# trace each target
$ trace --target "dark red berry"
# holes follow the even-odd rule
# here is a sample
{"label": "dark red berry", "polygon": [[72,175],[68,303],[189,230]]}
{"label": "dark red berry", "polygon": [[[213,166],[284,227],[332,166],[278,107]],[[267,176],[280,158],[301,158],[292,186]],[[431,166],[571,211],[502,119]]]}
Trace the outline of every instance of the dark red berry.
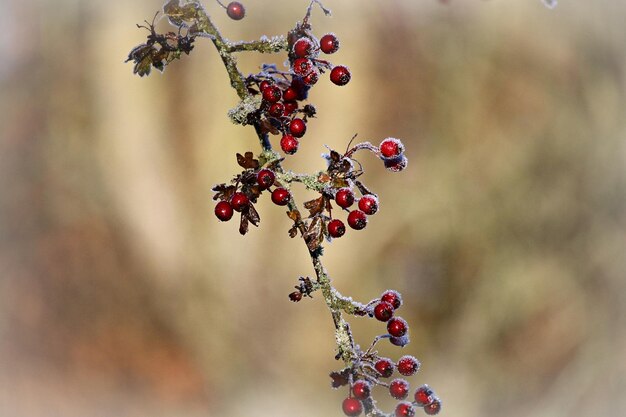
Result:
{"label": "dark red berry", "polygon": [[306,58],[297,58],[293,63],[292,68],[295,74],[299,76],[303,77],[309,74],[314,68],[313,63],[310,59]]}
{"label": "dark red berry", "polygon": [[298,138],[301,138],[306,132],[306,124],[303,119],[298,118],[294,118],[290,123],[289,125],[289,129],[292,135]]}
{"label": "dark red berry", "polygon": [[263,97],[266,101],[271,103],[275,103],[281,100],[282,96],[282,92],[281,92],[280,88],[274,85],[269,85],[271,86],[266,87],[262,92]]}
{"label": "dark red berry", "polygon": [[402,379],[394,379],[389,386],[389,391],[391,396],[396,399],[401,400],[405,399],[408,395],[409,391],[409,384],[406,380]]}
{"label": "dark red berry", "polygon": [[338,238],[344,235],[346,230],[344,223],[340,220],[338,219],[334,219],[329,222],[327,227],[329,235],[333,238]]}
{"label": "dark red berry", "polygon": [[262,93],[265,89],[273,84],[271,81],[267,80],[260,81],[259,88]]}
{"label": "dark red berry", "polygon": [[386,138],[380,143],[379,147],[381,154],[384,158],[394,158],[400,155],[404,152],[404,146],[401,141],[395,138]]}
{"label": "dark red berry", "polygon": [[366,214],[359,210],[355,210],[350,212],[348,216],[348,223],[350,227],[356,230],[361,230],[365,228],[367,224],[367,219]]}
{"label": "dark red berry", "polygon": [[434,415],[438,414],[441,410],[441,402],[439,398],[435,397],[434,397],[431,403],[425,406],[424,407],[424,412],[429,415]]}
{"label": "dark red berry", "polygon": [[359,209],[368,215],[372,215],[377,212],[379,206],[378,199],[375,195],[369,194],[360,198],[358,204]]}
{"label": "dark red berry", "polygon": [[273,185],[275,180],[275,176],[274,172],[268,169],[261,169],[257,174],[257,182],[261,190],[263,190],[267,189]]}
{"label": "dark red berry", "polygon": [[395,337],[393,336],[389,338],[390,343],[396,346],[403,347],[410,343],[410,339],[408,335],[405,335],[401,337]]}
{"label": "dark red berry", "polygon": [[271,116],[276,117],[284,116],[283,115],[285,107],[283,103],[277,102],[279,103],[273,103],[269,108],[268,112]]}
{"label": "dark red berry", "polygon": [[390,359],[386,358],[381,358],[375,363],[374,367],[381,377],[387,378],[391,376],[393,374],[394,370],[394,364]]}
{"label": "dark red berry", "polygon": [[394,290],[386,290],[381,296],[381,301],[385,301],[391,304],[396,310],[402,306],[402,298],[400,294],[400,293]]}
{"label": "dark red berry", "polygon": [[319,79],[319,71],[315,68],[313,68],[307,75],[303,77],[303,81],[307,86],[311,86],[315,84],[316,84]]}
{"label": "dark red berry", "polygon": [[362,411],[362,404],[358,399],[349,397],[349,398],[344,399],[342,406],[343,410],[346,415],[351,417],[355,417],[360,415]]}
{"label": "dark red berry", "polygon": [[297,91],[296,89],[292,87],[288,87],[283,93],[283,99],[286,101],[290,101],[297,100],[299,96]]}
{"label": "dark red berry", "polygon": [[297,139],[291,135],[285,134],[281,139],[280,144],[281,148],[286,154],[290,154],[291,155],[296,153],[298,149],[299,143]]}
{"label": "dark red berry", "polygon": [[381,301],[375,306],[374,311],[374,315],[376,319],[383,322],[387,322],[393,316],[394,312],[394,308],[389,302]]}
{"label": "dark red berry", "polygon": [[343,208],[347,208],[351,206],[354,202],[355,198],[353,193],[350,188],[342,188],[337,191],[335,196],[335,200],[338,206]]}
{"label": "dark red berry", "polygon": [[395,412],[395,416],[398,417],[411,417],[415,416],[415,409],[413,405],[411,403],[407,402],[402,402],[397,405]]}
{"label": "dark red berry", "polygon": [[433,401],[434,397],[434,393],[432,389],[427,385],[423,385],[416,390],[414,396],[415,401],[418,406],[425,406],[429,404]]}
{"label": "dark red berry", "polygon": [[403,319],[399,317],[393,317],[388,321],[387,326],[388,333],[392,336],[399,338],[405,335],[408,331],[408,323]]}
{"label": "dark red berry", "polygon": [[289,191],[281,187],[280,187],[278,188],[277,188],[273,191],[271,196],[272,200],[275,204],[280,206],[284,206],[288,204],[290,198],[290,194]]}
{"label": "dark red berry", "polygon": [[244,18],[245,14],[245,9],[243,5],[241,3],[237,2],[232,2],[227,5],[227,14],[231,19],[236,20],[240,20]]}
{"label": "dark red berry", "polygon": [[359,400],[365,400],[370,396],[371,392],[371,385],[368,381],[362,380],[357,380],[352,387],[352,392],[355,398]]}
{"label": "dark red berry", "polygon": [[298,103],[295,101],[285,101],[284,104],[284,111],[283,115],[286,116],[290,115],[292,113],[297,109],[298,109]]}
{"label": "dark red berry", "polygon": [[398,172],[402,171],[407,168],[408,163],[408,159],[403,155],[397,156],[399,157],[384,160],[384,165],[387,170],[394,172]]}
{"label": "dark red berry", "polygon": [[223,221],[227,221],[231,219],[233,215],[233,208],[229,202],[225,201],[221,201],[216,205],[215,210],[215,214],[219,220]]}
{"label": "dark red berry", "polygon": [[351,74],[348,68],[344,66],[336,66],[331,70],[330,77],[331,81],[335,84],[339,86],[345,85],[349,82],[351,78]]}
{"label": "dark red berry", "polygon": [[340,44],[338,38],[333,34],[325,34],[320,40],[320,48],[323,52],[327,54],[331,54],[335,52],[339,49]]}
{"label": "dark red berry", "polygon": [[411,376],[415,374],[419,370],[421,363],[414,357],[409,355],[405,355],[398,360],[397,364],[397,368],[400,374],[407,376]]}
{"label": "dark red berry", "polygon": [[304,37],[299,39],[294,43],[293,47],[293,51],[294,55],[298,58],[304,58],[310,56],[313,50],[314,46],[313,42],[308,38]]}
{"label": "dark red berry", "polygon": [[240,192],[235,192],[231,198],[231,202],[230,203],[232,207],[235,211],[240,212],[249,204],[249,200],[248,198],[244,193]]}

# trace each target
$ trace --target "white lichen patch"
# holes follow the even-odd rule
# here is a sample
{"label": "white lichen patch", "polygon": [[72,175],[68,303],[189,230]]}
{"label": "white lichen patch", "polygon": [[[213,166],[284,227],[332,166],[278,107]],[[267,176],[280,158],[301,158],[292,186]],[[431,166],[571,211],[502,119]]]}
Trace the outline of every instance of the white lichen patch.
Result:
{"label": "white lichen patch", "polygon": [[228,111],[228,116],[234,124],[247,125],[249,118],[248,116],[253,113],[259,109],[263,98],[259,95],[255,96],[248,96],[243,100],[235,107]]}

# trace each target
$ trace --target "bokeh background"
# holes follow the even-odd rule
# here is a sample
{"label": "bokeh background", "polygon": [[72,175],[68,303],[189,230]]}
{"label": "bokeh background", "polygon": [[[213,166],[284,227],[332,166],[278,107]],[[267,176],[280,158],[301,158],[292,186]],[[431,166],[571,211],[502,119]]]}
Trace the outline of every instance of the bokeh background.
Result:
{"label": "bokeh background", "polygon": [[[385,1],[327,0],[333,18],[314,12],[315,33],[337,32],[343,47],[331,60],[351,66],[353,80],[341,89],[324,78],[309,96],[319,110],[297,154],[286,161],[289,168],[304,172],[320,169],[325,144],[341,150],[355,133],[375,143],[387,136],[402,137],[408,149],[410,168],[400,174],[387,173],[375,159],[364,155],[365,181],[381,198],[381,209],[363,232],[352,232],[328,246],[325,259],[337,289],[365,302],[392,287],[406,297],[401,315],[411,323],[412,344],[402,350],[382,344],[381,352],[392,357],[412,353],[423,361],[422,372],[410,380],[413,386],[429,382],[443,399],[446,416],[626,416],[626,106],[626,3],[617,0],[563,1],[553,12],[532,0]],[[294,305],[286,298],[299,276],[313,274],[304,245],[287,237],[288,219],[265,199],[258,204],[262,225],[242,239],[234,222],[219,224],[214,217],[210,188],[239,171],[233,154],[259,148],[252,129],[231,125],[225,114],[237,101],[211,43],[200,39],[192,55],[145,79],[134,76],[125,55],[147,35],[134,25],[153,16],[161,1],[0,0],[0,417],[335,416],[346,393],[331,390],[328,373],[340,365],[334,360],[332,322],[319,296]],[[246,20],[231,22],[216,4],[206,3],[225,36],[237,40],[287,32],[304,13],[306,0],[249,0]],[[353,319],[356,340],[365,345],[384,328],[379,322]],[[261,62],[284,62],[285,56],[241,56],[242,70],[253,73]]]}

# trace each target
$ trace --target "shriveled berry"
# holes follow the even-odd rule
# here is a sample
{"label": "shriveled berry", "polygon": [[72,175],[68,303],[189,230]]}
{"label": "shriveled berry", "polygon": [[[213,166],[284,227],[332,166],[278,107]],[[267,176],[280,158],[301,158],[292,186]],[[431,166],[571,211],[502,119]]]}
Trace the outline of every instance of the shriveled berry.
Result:
{"label": "shriveled berry", "polygon": [[348,223],[350,227],[356,230],[361,230],[365,228],[367,224],[367,217],[364,212],[359,210],[355,210],[350,212],[348,216]]}
{"label": "shriveled berry", "polygon": [[294,55],[298,58],[304,58],[310,56],[313,50],[314,46],[313,42],[307,37],[304,37],[299,39],[294,43],[293,47],[293,51]]}
{"label": "shriveled berry", "polygon": [[268,112],[271,116],[275,117],[279,117],[283,115],[285,108],[284,104],[279,102],[275,103],[273,103],[269,108]]}
{"label": "shriveled berry", "polygon": [[338,206],[345,208],[351,207],[355,199],[354,194],[350,188],[342,188],[337,191],[335,196],[335,200]]}
{"label": "shriveled berry", "polygon": [[313,68],[307,75],[303,77],[303,81],[306,85],[311,86],[315,84],[316,84],[319,79],[319,71],[315,68]]}
{"label": "shriveled berry", "polygon": [[327,227],[329,235],[333,238],[338,238],[344,235],[346,230],[346,228],[344,224],[341,220],[337,219],[334,219],[329,222]]}
{"label": "shriveled berry", "polygon": [[393,374],[395,365],[394,364],[390,359],[386,358],[381,358],[375,363],[374,367],[381,377],[387,378],[391,376]]}
{"label": "shriveled berry", "polygon": [[230,2],[227,6],[227,14],[231,19],[236,20],[240,20],[244,18],[245,16],[245,9],[243,5],[241,3],[237,2]]}
{"label": "shriveled berry", "polygon": [[391,319],[394,313],[394,307],[389,303],[384,301],[380,301],[374,308],[374,315],[377,320],[384,322],[386,322]]}
{"label": "shriveled berry", "polygon": [[361,211],[368,215],[374,215],[378,210],[379,206],[378,199],[375,195],[367,194],[359,199],[358,206]]}
{"label": "shriveled berry", "polygon": [[436,397],[434,397],[433,401],[429,404],[425,406],[424,407],[424,412],[429,415],[434,415],[438,414],[441,410],[441,406],[442,406],[440,399]]}
{"label": "shriveled berry", "polygon": [[348,416],[352,417],[359,416],[362,411],[362,404],[358,399],[349,397],[344,400],[342,406],[343,412]]}
{"label": "shriveled berry", "polygon": [[358,380],[354,382],[352,388],[352,392],[354,397],[359,400],[364,400],[368,398],[371,394],[371,385],[368,381],[362,380]]}
{"label": "shriveled berry", "polygon": [[427,385],[423,385],[416,390],[414,396],[415,402],[420,406],[425,406],[431,403],[435,397],[434,398],[434,393],[432,389]]}
{"label": "shriveled berry", "polygon": [[335,35],[331,33],[332,34],[327,34],[323,36],[320,40],[320,48],[323,52],[327,54],[331,54],[335,52],[339,49],[340,44],[338,39]]}
{"label": "shriveled berry", "polygon": [[298,103],[295,101],[285,101],[284,104],[284,111],[283,116],[288,116],[293,113],[297,108],[298,110]]}
{"label": "shriveled berry", "polygon": [[379,147],[381,155],[385,158],[394,158],[400,155],[404,152],[404,146],[401,141],[395,138],[386,138],[380,143]]}
{"label": "shriveled berry", "polygon": [[298,140],[293,136],[291,135],[286,134],[281,138],[280,145],[282,150],[287,154],[294,154],[297,152],[299,144]]}
{"label": "shriveled berry", "polygon": [[314,67],[313,63],[310,59],[306,58],[298,58],[293,62],[292,69],[296,75],[303,77],[307,75],[312,71]]}
{"label": "shriveled berry", "polygon": [[408,159],[403,155],[397,156],[399,157],[384,160],[384,165],[386,169],[392,172],[398,172],[402,171],[407,168],[408,163]]}
{"label": "shriveled berry", "polygon": [[282,92],[279,87],[278,87],[274,85],[269,85],[271,86],[266,87],[262,92],[263,97],[266,101],[271,103],[275,103],[281,100],[282,96]]}
{"label": "shriveled berry", "polygon": [[403,400],[408,396],[409,390],[409,384],[406,380],[397,378],[392,381],[389,386],[389,392],[392,397],[396,399]]}
{"label": "shriveled berry", "polygon": [[275,180],[275,176],[274,172],[268,169],[261,169],[257,174],[257,182],[261,190],[263,190],[267,189],[273,185]]}
{"label": "shriveled berry", "polygon": [[231,198],[231,202],[230,203],[232,207],[235,211],[240,212],[249,204],[249,200],[248,198],[244,193],[240,192],[235,192]]}
{"label": "shriveled berry", "polygon": [[288,204],[290,198],[290,194],[289,191],[284,188],[280,187],[278,188],[277,188],[273,191],[271,196],[272,200],[275,204],[280,206],[284,206]]}
{"label": "shriveled berry", "polygon": [[411,376],[415,374],[419,370],[421,363],[414,357],[409,355],[405,355],[398,360],[397,364],[397,368],[400,374],[407,376]]}
{"label": "shriveled berry", "polygon": [[336,66],[331,70],[330,77],[331,81],[335,84],[339,86],[345,85],[349,82],[351,78],[351,74],[349,70],[346,66],[340,66]]}
{"label": "shriveled berry", "polygon": [[386,290],[381,296],[381,301],[385,301],[391,303],[395,310],[401,307],[403,302],[400,293],[394,290]]}
{"label": "shriveled berry", "polygon": [[408,335],[405,335],[401,337],[397,337],[393,336],[389,338],[390,343],[394,345],[399,347],[403,347],[410,343],[410,339]]}
{"label": "shriveled berry", "polygon": [[233,215],[233,208],[229,202],[225,201],[221,201],[216,205],[215,210],[215,214],[220,221],[227,221],[231,219]]}
{"label": "shriveled berry", "polygon": [[398,417],[411,417],[415,416],[415,409],[413,405],[411,403],[407,402],[402,402],[397,405],[395,412],[395,416]]}
{"label": "shriveled berry", "polygon": [[297,100],[299,96],[297,90],[293,87],[288,87],[283,93],[283,99],[286,101],[290,101]]}
{"label": "shriveled berry", "polygon": [[408,331],[408,323],[403,319],[399,317],[394,317],[387,322],[387,328],[388,332],[391,336],[400,338],[405,335]]}
{"label": "shriveled berry", "polygon": [[290,122],[289,127],[289,129],[291,133],[294,137],[301,138],[306,132],[306,124],[303,119],[299,118],[295,118]]}

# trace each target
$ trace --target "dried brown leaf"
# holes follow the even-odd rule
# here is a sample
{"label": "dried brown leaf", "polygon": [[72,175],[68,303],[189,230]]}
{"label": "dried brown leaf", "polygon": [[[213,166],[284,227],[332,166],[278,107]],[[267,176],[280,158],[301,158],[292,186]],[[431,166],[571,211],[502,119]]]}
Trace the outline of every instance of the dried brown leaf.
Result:
{"label": "dried brown leaf", "polygon": [[238,164],[245,169],[258,169],[259,167],[259,162],[256,158],[255,160],[252,152],[247,152],[243,155],[242,155],[238,153],[236,155]]}

